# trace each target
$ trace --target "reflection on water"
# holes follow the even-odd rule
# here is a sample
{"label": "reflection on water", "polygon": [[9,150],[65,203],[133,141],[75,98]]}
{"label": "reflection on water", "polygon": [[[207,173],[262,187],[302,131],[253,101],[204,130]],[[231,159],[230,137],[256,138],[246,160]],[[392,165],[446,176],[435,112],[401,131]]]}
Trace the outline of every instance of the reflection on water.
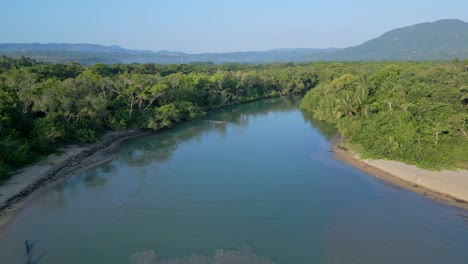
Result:
{"label": "reflection on water", "polygon": [[300,97],[291,97],[285,98],[281,97],[265,100],[255,101],[249,104],[249,109],[253,110],[246,113],[244,104],[220,109],[213,113],[209,113],[204,120],[179,125],[169,131],[163,133],[137,139],[132,142],[131,146],[126,145],[118,150],[120,160],[128,166],[135,167],[144,167],[149,164],[166,161],[170,159],[173,153],[179,145],[187,141],[200,141],[205,133],[212,133],[215,131],[224,137],[228,127],[234,127],[238,129],[244,128],[248,126],[250,120],[267,115],[273,109],[278,112],[284,112],[296,110]]}
{"label": "reflection on water", "polygon": [[267,258],[258,256],[253,253],[251,249],[247,247],[244,247],[239,250],[216,250],[211,258],[210,257],[199,255],[193,255],[185,257],[168,260],[164,260],[159,262],[158,263],[156,254],[151,250],[136,253],[131,256],[129,260],[131,264],[272,264],[276,263]]}
{"label": "reflection on water", "polygon": [[[24,240],[37,240],[31,252],[33,261],[38,260],[37,264],[130,263],[256,263],[389,264],[397,263],[436,264],[442,263],[468,264],[468,224],[466,211],[433,202],[403,189],[394,187],[334,159],[329,150],[328,136],[334,134],[333,128],[312,120],[298,109],[296,99],[278,98],[218,110],[211,113],[204,120],[182,124],[163,132],[130,141],[118,149],[114,160],[72,178],[38,199],[15,217],[8,228],[0,230],[0,263],[27,263]],[[241,248],[246,245],[253,249]]]}
{"label": "reflection on water", "polygon": [[333,125],[323,121],[315,119],[313,119],[312,114],[305,112],[302,113],[303,118],[315,128],[319,130],[321,134],[325,136],[328,139],[330,139],[338,133],[338,132],[337,128]]}

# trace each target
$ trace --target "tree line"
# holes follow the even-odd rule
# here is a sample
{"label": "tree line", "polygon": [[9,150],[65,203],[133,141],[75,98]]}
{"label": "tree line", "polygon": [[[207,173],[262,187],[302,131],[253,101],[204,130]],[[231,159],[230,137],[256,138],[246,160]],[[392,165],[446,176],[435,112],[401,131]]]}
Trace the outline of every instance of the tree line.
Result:
{"label": "tree line", "polygon": [[345,139],[344,146],[358,153],[364,158],[390,159],[417,165],[424,168],[440,170],[441,169],[468,168],[468,62],[455,59],[451,62],[441,63],[374,63],[347,65],[341,68],[338,75],[320,83],[306,95],[301,104],[302,108],[312,113],[314,118],[334,125]]}
{"label": "tree line", "polygon": [[215,65],[208,63],[172,65],[140,64],[125,64],[84,66],[76,63],[60,64],[39,62],[28,58],[14,59],[3,56],[0,60],[0,179],[4,178],[14,170],[56,150],[60,146],[71,143],[94,142],[105,130],[146,129],[158,130],[170,127],[179,122],[197,119],[211,109],[266,98],[308,92],[300,106],[316,118],[334,126],[347,139],[346,146],[366,157],[394,159],[432,169],[468,167],[468,77],[467,62],[456,59],[451,62],[325,62],[294,64],[233,64]]}
{"label": "tree line", "polygon": [[157,130],[170,127],[177,123],[198,118],[210,109],[265,98],[304,92],[316,85],[318,78],[316,73],[304,65],[282,64],[260,65],[241,65],[237,64],[225,65],[200,64],[181,65],[127,64],[84,66],[76,63],[58,64],[38,62],[28,58],[14,59],[3,56],[0,60],[0,179],[7,176],[13,169],[26,165],[41,156],[55,151],[58,146],[71,143],[96,141],[98,136],[107,130],[121,130],[135,128]]}

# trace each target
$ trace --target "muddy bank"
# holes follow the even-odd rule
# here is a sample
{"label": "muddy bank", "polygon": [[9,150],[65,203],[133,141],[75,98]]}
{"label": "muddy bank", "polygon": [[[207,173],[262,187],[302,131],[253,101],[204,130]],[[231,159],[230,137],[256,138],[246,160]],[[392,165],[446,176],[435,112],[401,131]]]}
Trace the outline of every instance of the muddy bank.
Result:
{"label": "muddy bank", "polygon": [[[68,176],[76,174],[93,167],[108,161],[112,159],[112,151],[123,142],[129,139],[151,133],[150,131],[134,130],[126,130],[128,131],[110,132],[107,133],[95,143],[84,145],[71,145],[59,150],[64,154],[58,155],[54,154],[50,155],[45,159],[22,169],[0,186],[0,218],[6,218],[7,213],[19,208],[24,200],[33,194],[48,187],[52,184],[64,179]],[[0,219],[0,225],[2,221],[6,221],[6,219]]]}
{"label": "muddy bank", "polygon": [[452,171],[442,171],[438,172],[421,169],[413,165],[410,165],[400,162],[384,160],[364,160],[359,158],[356,154],[341,146],[340,147],[341,138],[335,138],[331,143],[331,149],[333,150],[335,158],[355,167],[384,181],[392,184],[412,191],[436,201],[442,202],[450,205],[468,209],[468,171],[464,170]]}

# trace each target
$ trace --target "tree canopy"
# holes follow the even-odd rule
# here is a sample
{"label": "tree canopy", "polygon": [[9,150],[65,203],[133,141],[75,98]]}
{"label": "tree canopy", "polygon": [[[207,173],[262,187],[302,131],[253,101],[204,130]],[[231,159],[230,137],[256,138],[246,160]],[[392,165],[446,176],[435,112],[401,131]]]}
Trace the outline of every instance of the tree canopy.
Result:
{"label": "tree canopy", "polygon": [[312,113],[313,117],[334,125],[342,135],[348,139],[348,146],[367,157],[395,159],[433,169],[463,167],[468,167],[467,111],[468,97],[468,73],[465,62],[458,60],[441,63],[391,62],[355,63],[324,62],[301,64],[267,64],[259,65],[225,64],[221,65],[203,64],[180,65],[126,64],[84,66],[76,63],[56,64],[37,62],[28,58],[14,59],[2,56],[0,60],[0,180],[16,168],[26,165],[42,155],[50,153],[63,144],[82,142],[94,142],[105,130],[120,130],[133,128],[159,130],[170,127],[177,123],[198,118],[211,109],[264,98],[308,92],[301,105],[303,109]]}
{"label": "tree canopy", "polygon": [[350,65],[341,70],[339,76],[321,83],[314,89],[308,92],[301,104],[302,108],[313,113],[313,117],[335,125],[343,137],[347,139],[346,146],[364,157],[397,160],[431,169],[456,168],[468,168],[468,106],[468,75],[462,64],[455,60],[450,63],[382,63]]}
{"label": "tree canopy", "polygon": [[107,130],[118,130],[136,128],[157,130],[170,127],[177,123],[198,118],[210,109],[264,98],[303,92],[313,87],[317,81],[317,76],[309,67],[279,64],[263,65],[219,65],[205,64],[183,65],[127,64],[83,66],[75,63],[63,64],[40,63],[25,57],[17,60],[6,57],[0,57],[0,178],[4,177],[13,169],[29,163],[41,155],[49,153],[61,145],[74,142],[94,142],[100,134]]}

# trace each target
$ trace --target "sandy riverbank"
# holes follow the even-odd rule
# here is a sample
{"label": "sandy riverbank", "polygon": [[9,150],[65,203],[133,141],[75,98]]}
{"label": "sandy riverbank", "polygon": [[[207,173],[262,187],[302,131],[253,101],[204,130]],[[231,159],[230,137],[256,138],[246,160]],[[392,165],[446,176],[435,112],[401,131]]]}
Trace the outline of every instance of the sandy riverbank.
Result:
{"label": "sandy riverbank", "polygon": [[396,185],[410,190],[434,200],[442,202],[462,208],[468,209],[468,170],[464,170],[450,171],[446,170],[440,171],[432,171],[419,168],[413,165],[410,165],[400,162],[388,160],[380,160],[360,159],[356,154],[351,152],[346,149],[339,146],[339,141],[337,140],[331,142],[331,147],[334,153],[335,158],[355,167],[378,178]]}
{"label": "sandy riverbank", "polygon": [[62,154],[51,154],[45,159],[20,170],[7,181],[0,185],[0,225],[7,220],[9,213],[20,208],[31,195],[45,190],[55,183],[57,183],[69,176],[74,175],[108,161],[112,158],[112,150],[128,139],[144,135],[150,133],[136,130],[126,130],[128,131],[109,132],[99,139],[97,143],[82,145],[72,145],[59,149]]}

